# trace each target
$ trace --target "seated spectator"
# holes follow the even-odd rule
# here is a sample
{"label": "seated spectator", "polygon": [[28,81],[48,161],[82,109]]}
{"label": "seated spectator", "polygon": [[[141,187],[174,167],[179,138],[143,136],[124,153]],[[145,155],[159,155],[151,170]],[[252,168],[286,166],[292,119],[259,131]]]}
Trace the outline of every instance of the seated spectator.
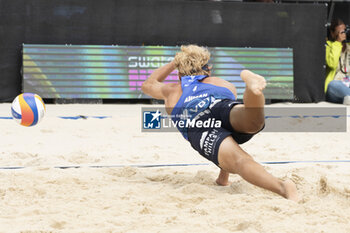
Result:
{"label": "seated spectator", "polygon": [[350,79],[350,44],[346,42],[346,26],[342,20],[337,19],[332,21],[330,28],[330,37],[327,42],[326,49],[326,56],[327,74],[325,82],[326,101],[335,103],[339,103],[350,104]]}

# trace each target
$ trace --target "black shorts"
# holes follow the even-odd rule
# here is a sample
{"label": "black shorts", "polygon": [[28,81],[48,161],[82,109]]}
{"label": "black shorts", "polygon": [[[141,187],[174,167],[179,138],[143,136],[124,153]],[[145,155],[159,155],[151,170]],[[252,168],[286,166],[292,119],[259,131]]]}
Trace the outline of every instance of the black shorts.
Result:
{"label": "black shorts", "polygon": [[191,144],[191,146],[203,156],[214,163],[219,167],[218,160],[218,155],[219,147],[222,142],[226,137],[231,136],[238,144],[242,144],[250,140],[255,134],[249,134],[236,132],[232,127],[230,123],[230,112],[232,108],[236,105],[241,103],[228,99],[223,99],[215,104],[215,105],[207,109],[200,114],[196,117],[196,121],[199,120],[203,122],[215,119],[216,120],[221,121],[221,126],[216,125],[212,124],[207,124],[211,127],[192,127],[188,128],[188,139]]}

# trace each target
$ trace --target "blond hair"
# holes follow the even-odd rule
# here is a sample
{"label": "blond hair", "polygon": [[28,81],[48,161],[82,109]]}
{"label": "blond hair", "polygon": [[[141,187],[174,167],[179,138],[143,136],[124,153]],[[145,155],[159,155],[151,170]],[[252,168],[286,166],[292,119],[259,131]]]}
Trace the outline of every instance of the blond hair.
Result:
{"label": "blond hair", "polygon": [[210,53],[206,48],[197,46],[198,45],[187,45],[185,46],[181,46],[181,52],[178,52],[175,56],[174,61],[180,77],[192,75],[209,75],[210,71],[208,70],[202,70],[203,66],[207,64],[210,58]]}

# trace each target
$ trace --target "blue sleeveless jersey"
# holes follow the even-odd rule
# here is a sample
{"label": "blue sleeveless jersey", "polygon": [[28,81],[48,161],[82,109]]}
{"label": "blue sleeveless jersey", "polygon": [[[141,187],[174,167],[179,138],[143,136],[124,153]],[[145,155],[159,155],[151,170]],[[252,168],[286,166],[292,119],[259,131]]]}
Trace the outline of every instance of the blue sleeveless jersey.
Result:
{"label": "blue sleeveless jersey", "polygon": [[188,140],[187,133],[188,125],[189,121],[191,121],[200,113],[206,109],[217,100],[224,99],[230,99],[235,100],[234,94],[228,89],[224,87],[221,87],[210,84],[199,82],[209,76],[203,75],[197,76],[187,76],[181,77],[182,94],[180,98],[172,111],[171,116],[173,122],[182,134],[186,140]]}

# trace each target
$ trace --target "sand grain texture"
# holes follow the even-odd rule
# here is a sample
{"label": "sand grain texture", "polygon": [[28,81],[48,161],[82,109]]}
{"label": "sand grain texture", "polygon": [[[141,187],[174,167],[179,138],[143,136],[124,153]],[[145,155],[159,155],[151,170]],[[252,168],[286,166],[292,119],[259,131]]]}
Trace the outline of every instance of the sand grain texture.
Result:
{"label": "sand grain texture", "polygon": [[[208,162],[195,152],[179,133],[141,133],[140,127],[141,117],[141,105],[47,105],[47,114],[40,124],[29,129],[18,125],[13,120],[0,120],[0,167],[22,166],[26,169],[0,169],[0,232],[187,232],[346,232],[350,232],[350,163],[269,165],[265,168],[277,177],[291,179],[297,184],[302,200],[297,204],[249,184],[236,175],[231,175],[230,180],[234,183],[228,187],[220,187],[214,184],[219,170],[215,165],[180,167],[138,168],[130,165],[146,164],[206,163]],[[350,133],[261,133],[243,146],[258,161],[305,160],[325,160],[350,159],[349,143]],[[75,115],[98,116],[112,116],[106,119],[64,120],[56,116],[77,116]],[[0,116],[10,116],[10,104],[0,104]],[[127,167],[103,168],[91,168],[91,165],[124,165]],[[81,168],[59,169],[54,166],[70,166],[78,164]]]}

